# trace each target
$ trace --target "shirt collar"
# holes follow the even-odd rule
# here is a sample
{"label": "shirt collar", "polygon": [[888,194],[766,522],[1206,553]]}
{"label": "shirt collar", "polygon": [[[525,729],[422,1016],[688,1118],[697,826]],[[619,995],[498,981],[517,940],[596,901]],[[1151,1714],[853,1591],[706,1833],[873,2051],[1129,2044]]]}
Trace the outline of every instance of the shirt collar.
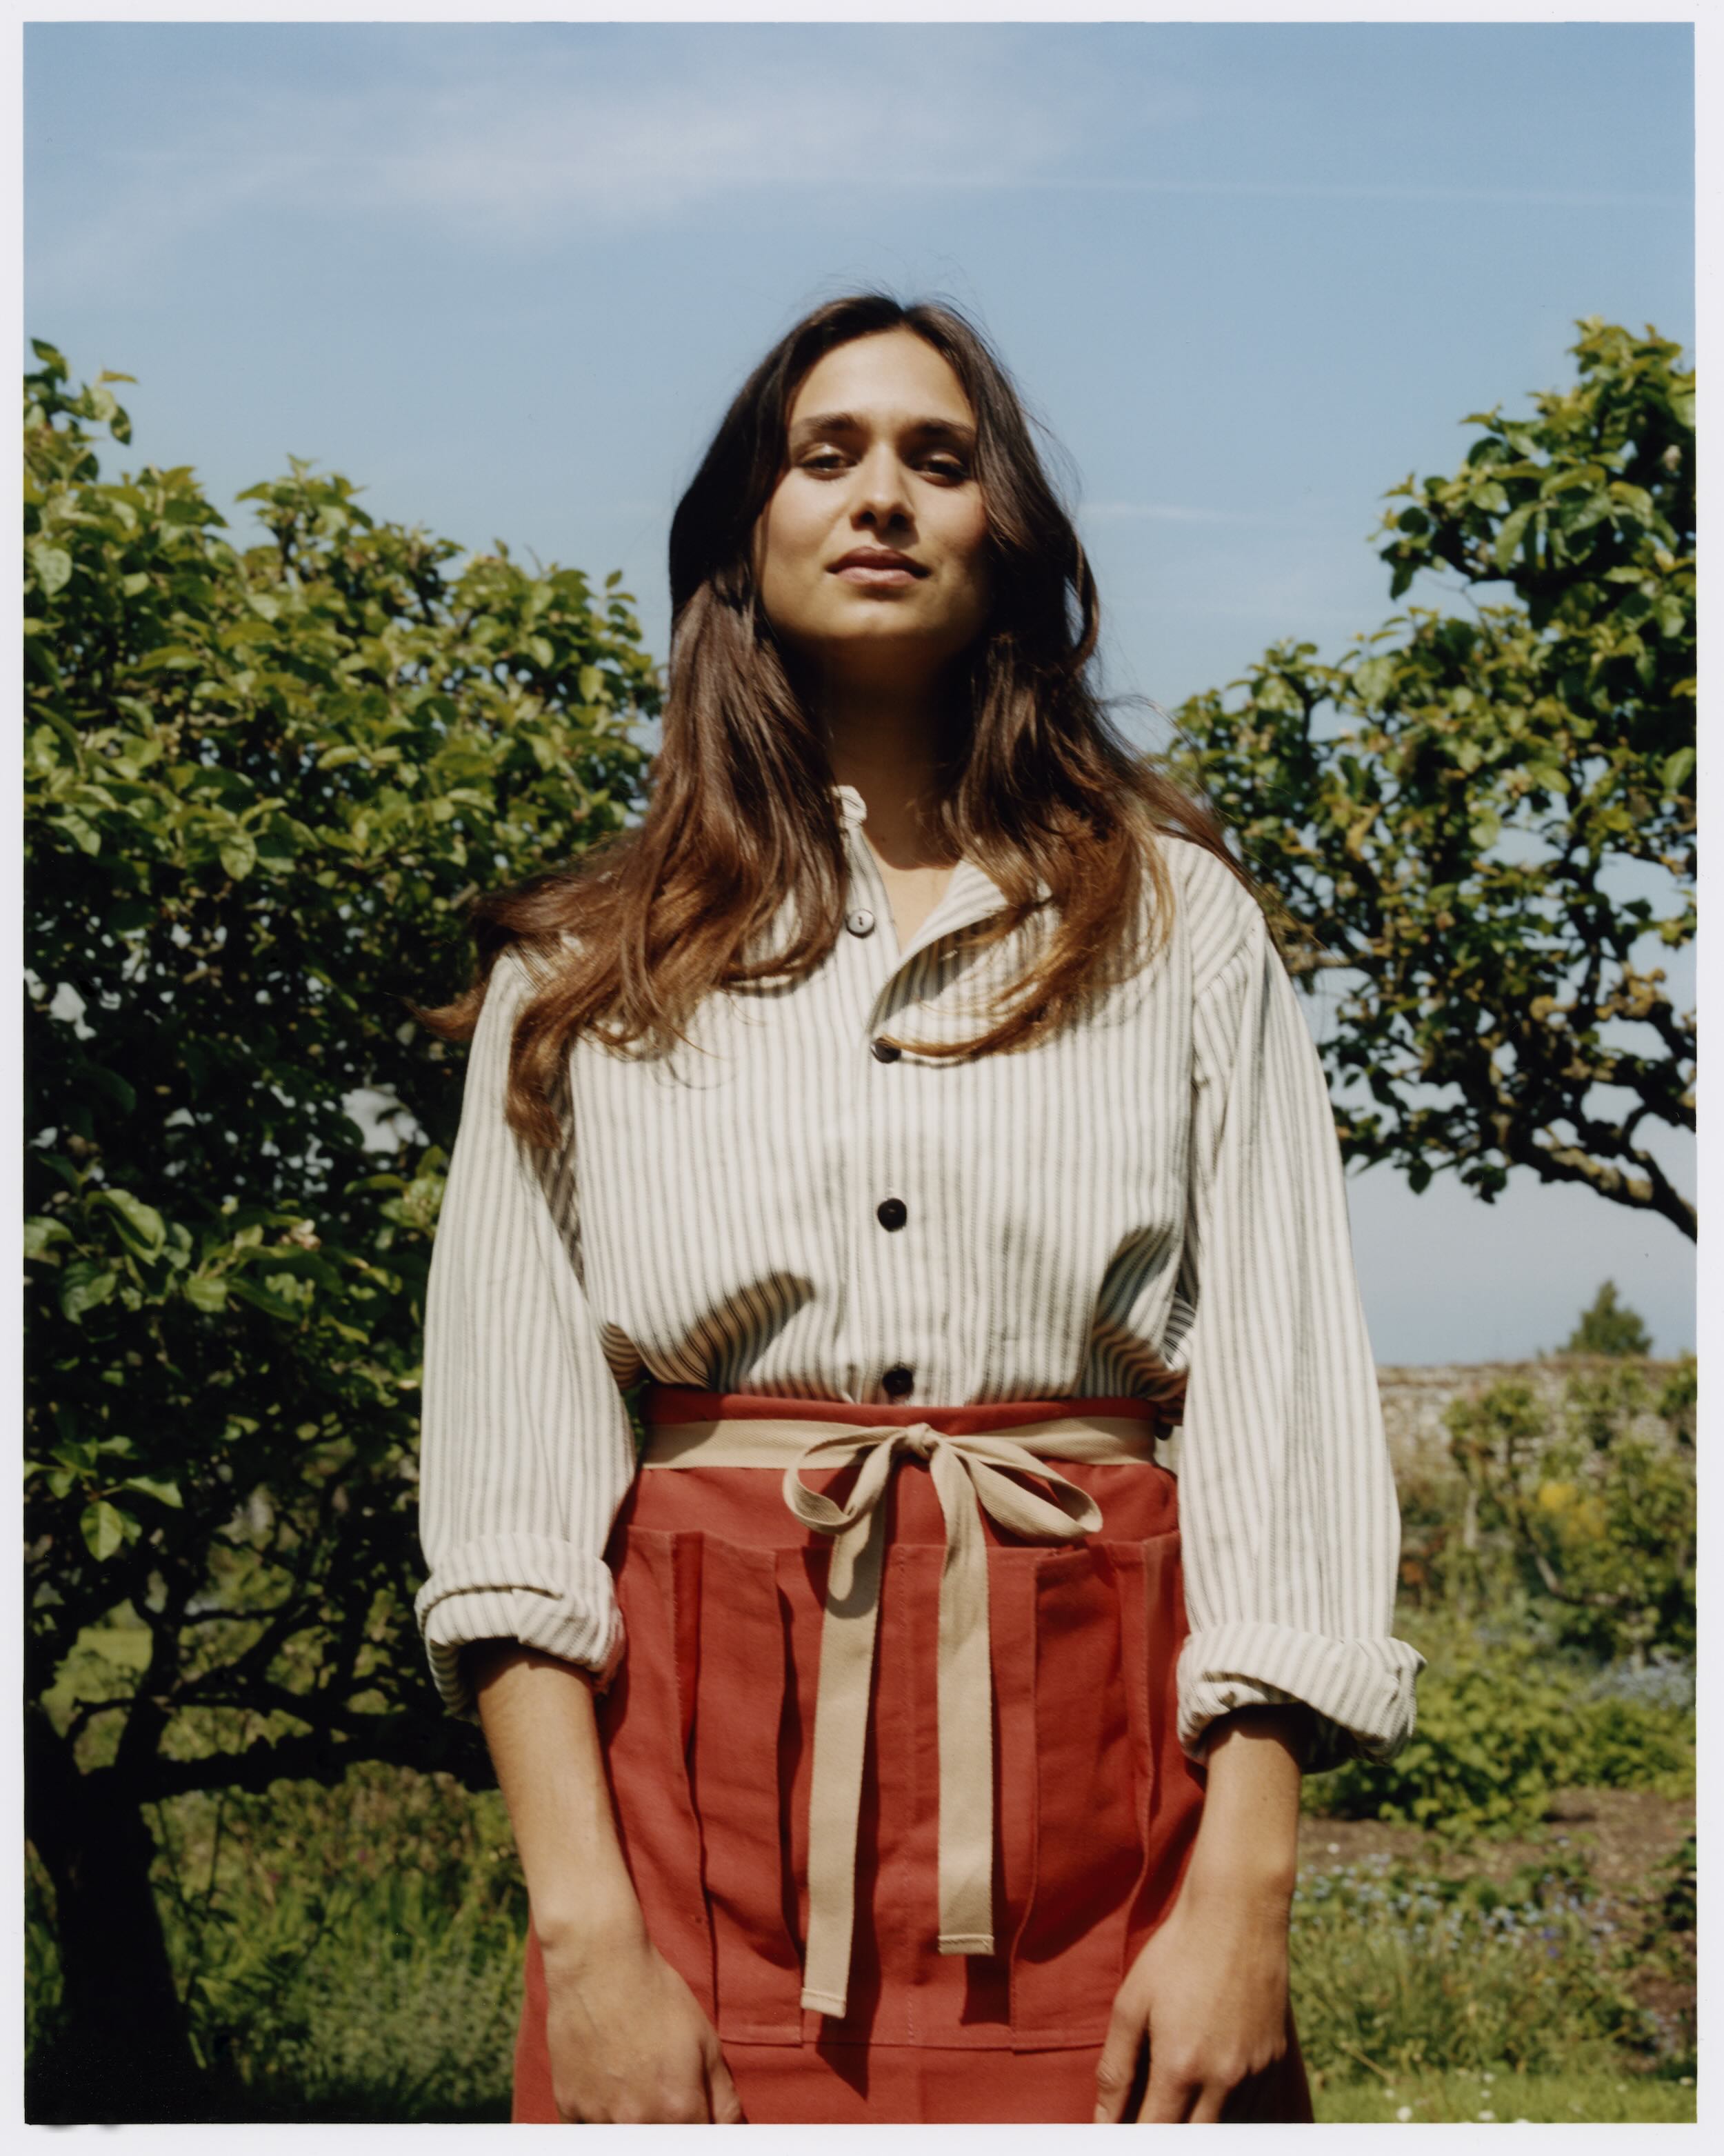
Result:
{"label": "shirt collar", "polygon": [[[957,861],[946,891],[901,954],[900,963],[935,941],[994,913],[1007,903],[1005,892],[979,864],[967,855]],[[856,843],[867,844],[860,829],[868,812],[865,799],[853,784],[834,784],[829,788],[837,801],[847,839],[854,833]],[[1043,900],[1051,896],[1051,887],[1044,878],[1038,880],[1038,894]]]}

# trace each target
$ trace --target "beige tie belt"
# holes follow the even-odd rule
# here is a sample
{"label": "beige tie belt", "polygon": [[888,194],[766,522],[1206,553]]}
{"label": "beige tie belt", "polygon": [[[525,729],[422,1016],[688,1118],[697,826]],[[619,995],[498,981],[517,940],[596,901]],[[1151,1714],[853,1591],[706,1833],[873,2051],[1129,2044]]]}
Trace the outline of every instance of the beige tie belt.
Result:
{"label": "beige tie belt", "polygon": [[[927,1460],[947,1527],[937,1619],[939,1952],[949,1954],[994,1953],[992,1686],[987,1545],[982,1510],[1011,1535],[1042,1543],[1075,1540],[1101,1527],[1101,1514],[1090,1495],[1045,1465],[1049,1460],[1104,1463],[1155,1460],[1154,1424],[1146,1419],[1080,1415],[1027,1422],[984,1435],[946,1435],[926,1422],[867,1428],[793,1416],[653,1425],[643,1466],[783,1466],[783,1499],[800,1522],[833,1538],[818,1664],[808,1829],[808,1924],[801,2005],[833,2017],[844,2014],[854,1925],[855,1856],[885,1532],[880,1502],[896,1463],[907,1455]],[[841,1505],[805,1486],[804,1471],[861,1464],[848,1502]],[[1046,1498],[1013,1477],[1036,1478],[1052,1491]]]}

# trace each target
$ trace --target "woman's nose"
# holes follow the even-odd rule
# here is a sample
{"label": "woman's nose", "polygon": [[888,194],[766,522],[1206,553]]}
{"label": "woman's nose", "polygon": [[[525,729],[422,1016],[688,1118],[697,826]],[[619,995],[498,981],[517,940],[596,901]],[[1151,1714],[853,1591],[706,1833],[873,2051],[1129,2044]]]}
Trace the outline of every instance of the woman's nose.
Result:
{"label": "woman's nose", "polygon": [[853,506],[854,513],[882,524],[909,516],[909,502],[901,464],[890,450],[881,448],[864,457],[857,469],[857,488]]}

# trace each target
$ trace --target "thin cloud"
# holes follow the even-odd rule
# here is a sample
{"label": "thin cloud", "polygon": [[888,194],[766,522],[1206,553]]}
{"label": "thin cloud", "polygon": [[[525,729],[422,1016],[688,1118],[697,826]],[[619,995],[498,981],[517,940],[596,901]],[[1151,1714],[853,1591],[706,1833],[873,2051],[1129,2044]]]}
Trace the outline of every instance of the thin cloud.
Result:
{"label": "thin cloud", "polygon": [[1008,42],[991,50],[972,45],[946,66],[929,31],[906,67],[907,47],[886,37],[824,45],[665,42],[617,51],[572,44],[561,53],[497,45],[455,56],[428,38],[410,70],[368,68],[351,87],[329,80],[275,82],[250,69],[211,75],[207,95],[157,116],[146,141],[85,142],[62,163],[45,151],[33,180],[37,284],[49,299],[115,277],[135,282],[166,249],[276,216],[301,226],[317,217],[424,225],[506,252],[542,248],[569,232],[624,234],[654,227],[706,203],[765,187],[804,199],[812,187],[911,195],[975,184],[1008,187],[1034,182],[1080,142],[1082,100],[1073,84],[1053,96]]}
{"label": "thin cloud", "polygon": [[1080,505],[1080,514],[1085,520],[1098,521],[1147,521],[1180,524],[1230,526],[1286,526],[1306,522],[1309,512],[1264,510],[1234,511],[1173,503],[1104,501]]}
{"label": "thin cloud", "polygon": [[[1373,201],[1585,208],[1693,208],[1693,196],[1665,192],[1537,188],[1511,186],[1459,187],[1441,183],[1393,182],[1330,183],[1271,177],[1254,180],[1169,177],[1136,175],[1047,173],[1026,182],[1039,190],[1245,198],[1291,198],[1368,202]],[[1010,182],[986,178],[954,181],[951,184],[998,187]]]}

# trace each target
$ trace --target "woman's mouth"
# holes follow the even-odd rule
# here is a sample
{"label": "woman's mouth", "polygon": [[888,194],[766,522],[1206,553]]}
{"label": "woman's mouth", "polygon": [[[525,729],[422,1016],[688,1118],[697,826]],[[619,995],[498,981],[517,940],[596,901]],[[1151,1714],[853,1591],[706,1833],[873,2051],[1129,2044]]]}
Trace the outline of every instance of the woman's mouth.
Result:
{"label": "woman's mouth", "polygon": [[860,588],[895,588],[926,578],[927,567],[900,550],[880,546],[858,546],[831,565],[834,574]]}
{"label": "woman's mouth", "polygon": [[923,572],[906,566],[895,564],[847,562],[839,566],[835,572],[840,579],[861,587],[891,587],[906,586],[920,581]]}

